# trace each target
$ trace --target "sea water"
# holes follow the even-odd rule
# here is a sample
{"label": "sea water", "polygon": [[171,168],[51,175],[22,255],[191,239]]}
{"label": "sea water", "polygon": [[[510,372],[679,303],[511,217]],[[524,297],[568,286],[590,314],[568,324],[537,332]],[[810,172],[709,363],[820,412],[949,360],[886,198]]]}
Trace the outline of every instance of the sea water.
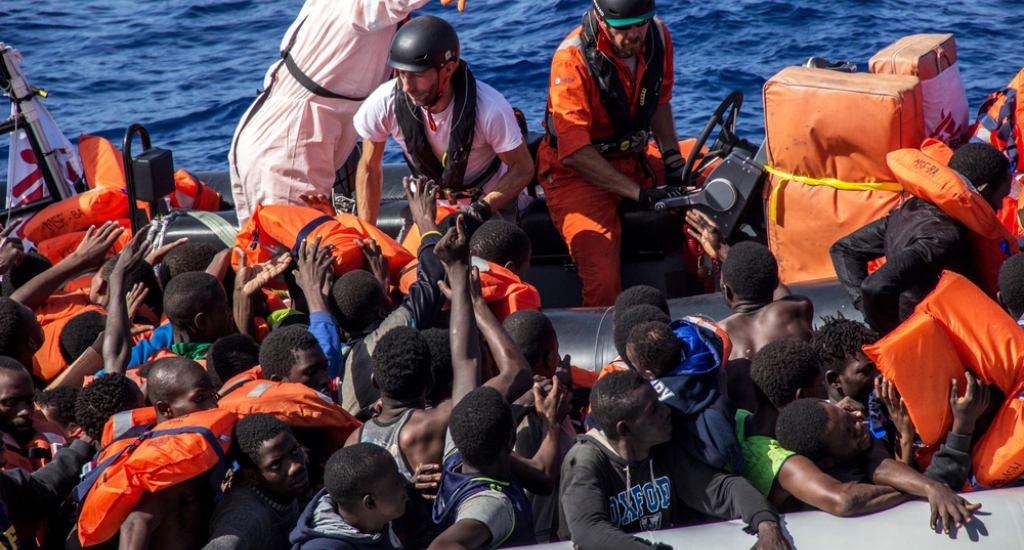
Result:
{"label": "sea water", "polygon": [[[126,126],[137,121],[147,126],[155,145],[172,150],[176,167],[197,170],[227,170],[227,154],[236,124],[262,85],[265,72],[277,57],[282,37],[302,5],[302,0],[0,0],[0,39],[24,54],[22,67],[31,84],[51,93],[45,104],[67,136],[76,141],[80,133],[101,134],[119,146]],[[873,54],[904,34],[954,32],[973,120],[978,106],[987,94],[1006,85],[1024,65],[1024,1],[1020,0],[734,0],[657,0],[658,15],[667,23],[675,48],[675,83],[672,103],[680,138],[695,136],[729,90],[740,89],[746,97],[739,121],[739,135],[758,143],[763,140],[762,84],[772,75],[811,56],[856,62],[862,72]],[[531,129],[539,130],[545,107],[551,56],[561,41],[580,21],[591,0],[468,0],[465,14],[434,0],[420,12],[446,17],[460,33],[463,56],[479,79],[495,87],[527,115]],[[0,143],[0,180],[6,179],[7,135]],[[392,144],[385,161],[400,162],[400,155]]]}

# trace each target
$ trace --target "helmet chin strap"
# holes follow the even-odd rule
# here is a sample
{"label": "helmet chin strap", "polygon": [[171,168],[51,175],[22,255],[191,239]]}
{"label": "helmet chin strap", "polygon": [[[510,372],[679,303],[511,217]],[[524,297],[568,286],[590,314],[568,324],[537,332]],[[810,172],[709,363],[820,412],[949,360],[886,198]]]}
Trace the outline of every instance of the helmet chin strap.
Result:
{"label": "helmet chin strap", "polygon": [[426,111],[427,122],[431,132],[437,132],[437,127],[432,115],[431,108],[439,102],[443,97],[443,91],[447,82],[444,73],[443,67],[439,70],[438,91],[434,99],[430,103],[425,105],[424,107]]}

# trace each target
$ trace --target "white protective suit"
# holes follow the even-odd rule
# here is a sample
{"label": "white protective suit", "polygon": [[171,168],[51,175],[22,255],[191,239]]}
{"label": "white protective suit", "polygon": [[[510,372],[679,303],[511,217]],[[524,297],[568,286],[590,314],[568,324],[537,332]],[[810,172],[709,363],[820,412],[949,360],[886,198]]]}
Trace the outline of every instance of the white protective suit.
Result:
{"label": "white protective suit", "polygon": [[392,75],[387,63],[391,41],[396,33],[398,23],[430,0],[307,0],[282,41],[281,52],[288,50],[296,65],[312,82],[334,94],[356,99],[336,99],[315,95],[296,80],[281,60],[271,66],[265,78],[266,98],[255,102],[243,116],[235,132],[229,157],[232,190],[240,224],[245,224],[257,204],[283,204],[302,205],[299,194],[329,194],[334,184],[336,171],[343,165],[359,138],[351,120],[365,98]]}

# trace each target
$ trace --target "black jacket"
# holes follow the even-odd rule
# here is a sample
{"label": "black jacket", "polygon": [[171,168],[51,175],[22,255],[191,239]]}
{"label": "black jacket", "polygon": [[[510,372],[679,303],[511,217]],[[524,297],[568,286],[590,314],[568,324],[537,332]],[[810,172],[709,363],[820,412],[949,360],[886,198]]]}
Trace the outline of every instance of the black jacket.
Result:
{"label": "black jacket", "polygon": [[[966,228],[936,206],[917,198],[910,198],[890,212],[889,216],[873,222],[842,238],[830,247],[830,254],[838,277],[854,306],[863,313],[866,322],[883,336],[892,331],[913,312],[914,307],[937,286],[942,270],[950,270],[968,276],[966,256],[968,249],[966,239]],[[872,274],[868,275],[868,263],[883,256],[887,262]]]}
{"label": "black jacket", "polygon": [[18,549],[12,521],[31,523],[40,521],[56,511],[77,485],[82,467],[91,460],[94,453],[92,446],[80,439],[55,454],[53,461],[31,474],[21,469],[0,471],[0,548],[11,550]]}

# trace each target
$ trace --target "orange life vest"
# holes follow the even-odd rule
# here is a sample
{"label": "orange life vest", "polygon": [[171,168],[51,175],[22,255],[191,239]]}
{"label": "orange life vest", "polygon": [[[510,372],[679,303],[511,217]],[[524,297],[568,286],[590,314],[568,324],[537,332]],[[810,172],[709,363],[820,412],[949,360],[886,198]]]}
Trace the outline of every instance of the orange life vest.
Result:
{"label": "orange life vest", "polygon": [[125,186],[125,179],[122,153],[103,137],[82,134],[79,139],[78,147],[87,183],[90,189],[101,187],[110,187],[121,188]]}
{"label": "orange life vest", "polygon": [[47,421],[41,411],[37,410],[33,416],[33,427],[35,434],[25,446],[21,446],[8,434],[4,433],[3,438],[6,448],[6,464],[4,470],[22,469],[30,473],[35,471],[52,461],[54,455],[62,448],[68,444],[60,429],[55,425]]}
{"label": "orange life vest", "polygon": [[[37,249],[39,253],[45,256],[55,265],[77,249],[86,236],[86,231],[75,231],[70,233],[66,233],[37,243]],[[106,255],[111,256],[120,252],[131,239],[130,220],[126,219],[115,220],[126,229],[118,238]]]}
{"label": "orange life vest", "polygon": [[277,382],[269,380],[253,380],[243,384],[220,399],[218,407],[243,417],[252,413],[266,413],[275,416],[293,428],[318,428],[324,431],[327,450],[331,453],[343,447],[349,435],[362,424],[341,407],[322,394],[304,385],[297,383]]}
{"label": "orange life vest", "polygon": [[[1014,320],[964,276],[946,271],[935,290],[918,305],[913,315],[895,331],[874,345],[864,347],[865,355],[874,360],[885,377],[893,376],[918,432],[934,440],[938,432],[947,430],[952,422],[948,403],[949,380],[959,378],[961,391],[965,391],[964,369],[972,371],[987,384],[995,384],[1007,398],[986,433],[975,443],[972,453],[976,481],[984,487],[1000,487],[1020,477],[1024,471],[1024,403],[1019,397],[1024,389],[1024,333]],[[934,323],[933,327],[910,331],[905,325],[928,325]]]}
{"label": "orange life vest", "polygon": [[1010,255],[1020,252],[1017,242],[1002,224],[991,207],[967,182],[941,160],[948,149],[935,140],[926,140],[923,150],[903,149],[887,154],[887,164],[907,192],[937,206],[948,215],[967,227],[974,272],[970,274],[993,299],[998,291],[998,271],[1004,260]]}
{"label": "orange life vest", "polygon": [[215,212],[220,210],[221,198],[220,194],[190,173],[180,168],[174,173],[175,185],[175,191],[170,196],[170,203],[173,208]]}
{"label": "orange life vest", "polygon": [[132,428],[143,427],[148,427],[157,423],[156,409],[151,406],[136,409],[128,410],[117,413],[108,420],[104,426],[103,433],[101,439],[101,444],[104,448],[117,440],[122,439]]}
{"label": "orange life vest", "polygon": [[336,221],[358,233],[361,239],[372,238],[380,248],[383,256],[388,258],[390,278],[393,283],[400,280],[403,270],[417,258],[400,244],[375,226],[355,216],[345,213],[340,213],[335,217]]}
{"label": "orange life vest", "polygon": [[99,187],[54,203],[42,209],[25,222],[18,231],[19,235],[34,243],[41,243],[46,240],[66,234],[85,230],[94,225],[98,226],[107,221],[124,219],[128,213],[128,197],[123,189],[108,187]]}
{"label": "orange life vest", "polygon": [[226,381],[219,390],[218,393],[221,399],[239,388],[247,382],[264,379],[261,365],[257,366],[238,374]]}
{"label": "orange life vest", "polygon": [[[317,237],[322,237],[321,245],[333,245],[334,271],[337,277],[349,271],[362,268],[364,264],[364,256],[354,240],[361,237],[359,233],[343,225],[333,218],[324,215],[318,210],[301,206],[273,205],[257,205],[250,219],[237,235],[234,246],[243,250],[250,265],[265,261],[276,255],[279,248],[291,249],[293,255],[298,253],[297,244],[304,240],[308,243],[313,243]],[[232,263],[237,271],[237,257],[233,256]]]}
{"label": "orange life vest", "polygon": [[[503,267],[485,260],[473,257],[473,265],[480,269],[481,289],[483,298],[488,304],[491,310],[500,322],[516,311],[529,309],[539,310],[541,306],[541,301],[538,290],[531,285],[522,281],[514,273]],[[409,289],[416,279],[418,271],[415,263],[410,265],[400,279],[399,288],[404,294],[408,294]]]}
{"label": "orange life vest", "polygon": [[229,448],[237,416],[220,408],[187,415],[158,424],[140,435],[115,441],[99,452],[92,470],[87,473],[78,489],[81,506],[78,524],[80,542],[84,546],[96,545],[108,540],[116,534],[145,492],[155,492],[191,479],[217,467],[210,481],[219,485],[226,467],[225,456]]}
{"label": "orange life vest", "polygon": [[51,382],[67,369],[69,365],[64,359],[60,352],[59,341],[61,333],[68,323],[78,315],[90,311],[97,311],[103,314],[107,313],[101,307],[91,304],[86,304],[64,316],[41,323],[44,339],[43,345],[33,356],[32,372],[47,383]]}
{"label": "orange life vest", "polygon": [[594,384],[599,379],[600,375],[597,371],[593,371],[575,366],[571,366],[570,369],[574,388],[592,388]]}

